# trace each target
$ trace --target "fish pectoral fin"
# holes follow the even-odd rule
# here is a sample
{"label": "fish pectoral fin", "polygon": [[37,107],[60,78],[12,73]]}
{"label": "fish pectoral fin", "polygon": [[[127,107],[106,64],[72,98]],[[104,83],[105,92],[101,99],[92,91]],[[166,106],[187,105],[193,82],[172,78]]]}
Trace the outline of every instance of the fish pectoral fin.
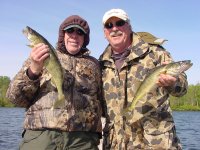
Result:
{"label": "fish pectoral fin", "polygon": [[27,45],[29,48],[33,48],[34,46],[29,44]]}

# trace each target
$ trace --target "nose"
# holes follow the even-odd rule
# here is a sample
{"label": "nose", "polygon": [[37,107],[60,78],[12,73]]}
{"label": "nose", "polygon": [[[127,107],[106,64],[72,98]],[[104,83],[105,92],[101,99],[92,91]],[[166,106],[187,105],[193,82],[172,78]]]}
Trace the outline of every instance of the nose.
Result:
{"label": "nose", "polygon": [[115,31],[118,30],[118,29],[119,28],[114,25],[112,29],[113,30]]}
{"label": "nose", "polygon": [[79,35],[75,32],[74,32],[70,35],[74,38],[75,38]]}

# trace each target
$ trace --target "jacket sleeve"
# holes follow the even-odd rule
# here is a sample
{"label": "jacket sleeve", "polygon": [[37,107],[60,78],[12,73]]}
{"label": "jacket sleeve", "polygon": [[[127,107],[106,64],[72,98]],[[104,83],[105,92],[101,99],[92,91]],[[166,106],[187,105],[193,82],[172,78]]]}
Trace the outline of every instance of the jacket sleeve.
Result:
{"label": "jacket sleeve", "polygon": [[181,96],[185,95],[187,92],[188,86],[187,77],[185,73],[182,73],[182,75],[181,73],[177,79],[177,81],[175,85],[175,86],[169,88],[168,90],[172,96],[180,97]]}
{"label": "jacket sleeve", "polygon": [[16,75],[10,83],[10,84],[7,90],[6,96],[11,102],[12,103],[16,106],[20,107],[24,107],[26,108],[30,106],[33,102],[35,96],[40,85],[40,83],[39,79],[35,80],[31,80],[27,75],[27,70],[30,64],[30,59],[26,60],[21,69]]}
{"label": "jacket sleeve", "polygon": [[[187,93],[188,84],[187,79],[187,77],[185,73],[181,73],[177,78],[177,81],[175,85],[171,87],[168,87],[167,89],[169,93],[173,96],[178,97],[182,96]],[[159,60],[158,58],[160,64],[163,64],[163,62],[173,62],[172,55],[171,57],[170,53],[163,48],[161,47],[157,48],[161,50],[156,51],[158,52],[158,56]]]}

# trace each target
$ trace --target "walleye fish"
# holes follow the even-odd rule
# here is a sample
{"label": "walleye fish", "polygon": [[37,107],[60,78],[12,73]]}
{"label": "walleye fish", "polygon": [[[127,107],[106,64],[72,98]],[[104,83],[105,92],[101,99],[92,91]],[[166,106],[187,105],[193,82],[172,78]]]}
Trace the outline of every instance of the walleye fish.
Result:
{"label": "walleye fish", "polygon": [[42,43],[49,46],[50,52],[50,57],[49,57],[45,60],[44,64],[47,70],[51,75],[52,77],[52,81],[55,85],[57,89],[58,93],[58,98],[55,103],[53,107],[54,108],[61,108],[65,106],[65,98],[62,86],[63,86],[63,71],[60,63],[55,52],[55,50],[53,46],[41,35],[37,32],[31,28],[27,26],[24,30],[23,28],[23,33],[27,38],[30,42],[30,45],[27,46],[33,47],[37,44]]}
{"label": "walleye fish", "polygon": [[[151,73],[147,76],[141,84],[136,93],[132,101],[130,106],[122,110],[122,115],[129,119],[132,117],[131,110],[132,112],[138,103],[139,103],[143,105],[144,104],[147,102],[147,99],[144,99],[145,95],[150,91],[154,90],[157,88],[157,84],[156,83],[160,74],[166,74],[171,75],[175,77],[176,77],[181,73],[187,70],[193,65],[190,60],[185,60],[183,61],[174,62],[164,65],[162,65],[153,69]],[[140,117],[142,117],[141,114]]]}

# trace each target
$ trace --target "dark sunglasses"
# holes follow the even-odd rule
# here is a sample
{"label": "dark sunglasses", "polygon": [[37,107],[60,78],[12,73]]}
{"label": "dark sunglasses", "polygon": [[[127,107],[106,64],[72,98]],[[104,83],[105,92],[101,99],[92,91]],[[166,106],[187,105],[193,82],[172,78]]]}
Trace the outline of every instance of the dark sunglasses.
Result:
{"label": "dark sunglasses", "polygon": [[[115,25],[116,27],[120,27],[124,25],[125,25],[126,22],[123,20],[118,20],[120,21],[116,21]],[[113,23],[109,22],[105,24],[104,27],[108,29],[114,28],[112,27],[114,26]]]}
{"label": "dark sunglasses", "polygon": [[68,32],[67,33],[71,34],[75,32],[76,32],[77,35],[82,36],[86,34],[80,29],[76,28],[70,28],[64,31]]}

